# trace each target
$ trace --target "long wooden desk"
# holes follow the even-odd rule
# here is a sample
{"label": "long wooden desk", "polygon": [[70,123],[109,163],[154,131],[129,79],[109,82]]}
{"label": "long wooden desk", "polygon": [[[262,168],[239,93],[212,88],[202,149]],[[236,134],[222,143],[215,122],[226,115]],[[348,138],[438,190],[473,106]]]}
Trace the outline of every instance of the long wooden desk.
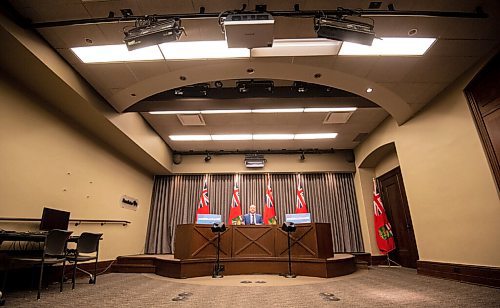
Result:
{"label": "long wooden desk", "polygon": [[[224,274],[230,275],[239,274],[273,274],[286,273],[288,269],[288,235],[277,226],[250,226],[229,226],[225,232],[221,233],[220,250],[220,259],[225,268]],[[325,223],[298,224],[296,231],[291,234],[291,248],[292,270],[295,274],[307,276],[322,277],[335,277],[352,273],[357,269],[353,255],[341,255],[334,257],[330,225]],[[217,252],[217,234],[212,233],[210,225],[183,224],[177,226],[174,245],[175,251],[172,259],[158,258],[143,258],[153,266],[156,274],[169,277],[182,278],[211,275]],[[136,257],[135,259],[120,259],[126,262],[142,262]]]}
{"label": "long wooden desk", "polygon": [[[221,233],[220,252],[220,258],[231,258],[288,257],[288,235],[277,226],[263,225],[250,225],[248,226],[229,226],[225,232]],[[309,224],[298,224],[295,232],[291,233],[291,250],[292,258],[305,258],[324,259],[333,257],[333,247],[330,224],[326,223],[313,223]],[[184,224],[177,226],[174,245],[175,249],[174,258],[182,260],[215,257],[217,252],[217,234],[213,234],[209,225]]]}

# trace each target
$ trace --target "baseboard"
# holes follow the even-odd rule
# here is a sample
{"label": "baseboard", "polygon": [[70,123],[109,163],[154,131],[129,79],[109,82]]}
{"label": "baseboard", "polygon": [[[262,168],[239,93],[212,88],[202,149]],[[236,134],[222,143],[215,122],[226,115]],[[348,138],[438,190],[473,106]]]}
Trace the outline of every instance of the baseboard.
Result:
{"label": "baseboard", "polygon": [[455,280],[459,281],[500,288],[500,267],[494,267],[470,265],[424,261],[417,261],[417,273],[423,275]]}

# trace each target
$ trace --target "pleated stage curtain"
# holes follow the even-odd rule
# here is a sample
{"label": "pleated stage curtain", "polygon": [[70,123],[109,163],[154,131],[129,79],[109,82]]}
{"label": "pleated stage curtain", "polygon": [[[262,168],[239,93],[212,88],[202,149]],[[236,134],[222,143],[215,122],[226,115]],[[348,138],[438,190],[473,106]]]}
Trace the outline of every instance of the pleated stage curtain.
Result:
{"label": "pleated stage curtain", "polygon": [[[354,175],[350,173],[312,173],[300,175],[307,205],[313,222],[326,222],[331,224],[334,252],[360,252],[364,251],[354,186]],[[196,210],[199,202],[203,186],[204,174],[196,175],[155,176],[145,249],[145,253],[156,254],[173,253],[175,228],[179,224],[194,223]],[[294,213],[297,200],[297,174],[270,174],[278,224],[284,223],[286,213]],[[214,214],[221,214],[224,222],[228,221],[234,181],[234,174],[208,174],[208,186],[210,206],[210,212]],[[266,174],[240,174],[239,179],[242,214],[246,213],[251,204],[255,204],[259,213],[263,213],[265,204]]]}

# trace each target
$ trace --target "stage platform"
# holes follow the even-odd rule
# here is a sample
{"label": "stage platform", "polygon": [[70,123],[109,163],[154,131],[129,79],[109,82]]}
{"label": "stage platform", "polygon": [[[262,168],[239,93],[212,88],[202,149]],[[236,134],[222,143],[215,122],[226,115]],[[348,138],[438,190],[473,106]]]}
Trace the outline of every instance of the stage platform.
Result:
{"label": "stage platform", "polygon": [[[117,263],[112,266],[113,272],[136,273],[154,273],[161,276],[173,278],[186,278],[206,276],[211,276],[216,259],[214,258],[192,259],[177,259],[171,254],[165,255],[143,255],[121,256],[117,258]],[[328,278],[341,276],[350,274],[356,272],[356,261],[354,256],[350,254],[335,254],[335,257],[325,258],[292,258],[292,272],[298,275],[315,277]],[[221,258],[220,262],[225,268],[224,275],[254,274],[279,274],[288,272],[288,258],[280,257],[267,257],[237,258],[234,257],[230,258]]]}

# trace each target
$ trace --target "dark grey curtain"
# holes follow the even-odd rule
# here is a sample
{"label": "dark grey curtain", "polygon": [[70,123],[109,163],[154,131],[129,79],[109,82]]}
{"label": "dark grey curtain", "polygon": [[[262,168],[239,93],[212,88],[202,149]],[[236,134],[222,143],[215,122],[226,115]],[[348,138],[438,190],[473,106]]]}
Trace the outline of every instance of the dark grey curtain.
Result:
{"label": "dark grey curtain", "polygon": [[[331,224],[334,248],[334,252],[360,252],[364,251],[354,186],[353,173],[314,173],[310,174],[300,174],[308,208],[313,222],[327,222]],[[146,243],[145,252],[154,254],[167,253],[172,253],[174,240],[175,228],[178,224],[194,223],[196,210],[201,194],[204,175],[185,175],[159,176],[155,177]],[[286,213],[295,213],[297,181],[297,174],[272,174],[270,175],[278,223],[283,223]],[[234,183],[234,174],[210,174],[208,178],[208,185],[210,205],[210,213],[222,214],[222,219],[227,222],[228,218]],[[240,174],[239,179],[241,204],[243,213],[247,212],[250,205],[255,204],[258,212],[263,213],[265,202],[266,174]]]}

